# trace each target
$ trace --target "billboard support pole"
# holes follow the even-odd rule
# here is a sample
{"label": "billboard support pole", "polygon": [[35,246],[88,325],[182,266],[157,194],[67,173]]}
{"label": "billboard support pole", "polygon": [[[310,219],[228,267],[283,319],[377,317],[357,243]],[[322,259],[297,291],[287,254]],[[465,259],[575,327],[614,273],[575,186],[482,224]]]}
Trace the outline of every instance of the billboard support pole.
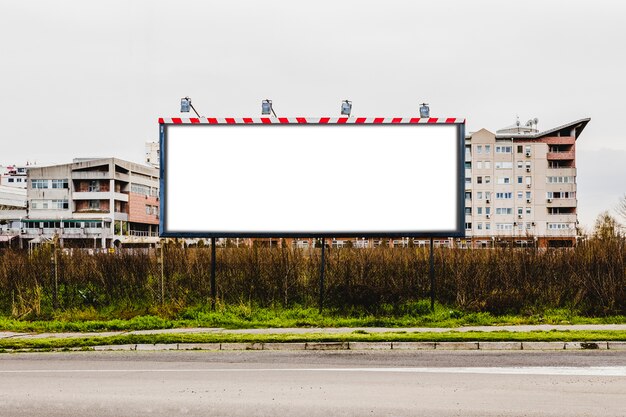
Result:
{"label": "billboard support pole", "polygon": [[320,271],[319,294],[319,312],[321,315],[324,301],[324,283],[325,261],[325,239],[326,238],[322,237],[321,242],[322,247],[321,252],[321,264]]}
{"label": "billboard support pole", "polygon": [[431,311],[434,311],[435,305],[435,284],[434,261],[434,248],[433,239],[431,236],[430,240],[429,261],[430,290]]}
{"label": "billboard support pole", "polygon": [[211,302],[211,307],[212,311],[215,311],[216,305],[216,280],[215,275],[216,277],[216,240],[213,236],[211,239],[211,271],[210,280]]}

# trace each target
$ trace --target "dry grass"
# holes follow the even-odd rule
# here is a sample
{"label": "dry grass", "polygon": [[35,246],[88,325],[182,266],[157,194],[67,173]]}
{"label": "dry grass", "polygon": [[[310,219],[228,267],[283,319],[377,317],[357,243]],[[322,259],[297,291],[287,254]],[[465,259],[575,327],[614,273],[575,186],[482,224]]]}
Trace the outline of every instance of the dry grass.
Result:
{"label": "dry grass", "polygon": [[[437,301],[467,311],[525,314],[552,308],[569,308],[588,315],[626,314],[626,240],[617,239],[593,239],[573,249],[538,250],[501,248],[492,250],[436,249]],[[374,249],[333,249],[328,252],[326,272],[326,306],[348,313],[355,311],[375,313],[429,296],[428,248],[384,248]],[[254,248],[218,248],[218,299],[227,304],[267,306],[315,306],[318,299],[320,249]],[[58,254],[59,298],[60,309],[115,307],[122,310],[161,304],[161,266],[155,254],[128,253],[90,255],[76,251],[71,255]],[[40,317],[52,312],[54,292],[53,266],[50,247],[31,253],[6,250],[0,251],[0,314],[18,317]],[[168,244],[165,255],[165,305],[178,310],[209,301],[210,248],[184,248]]]}

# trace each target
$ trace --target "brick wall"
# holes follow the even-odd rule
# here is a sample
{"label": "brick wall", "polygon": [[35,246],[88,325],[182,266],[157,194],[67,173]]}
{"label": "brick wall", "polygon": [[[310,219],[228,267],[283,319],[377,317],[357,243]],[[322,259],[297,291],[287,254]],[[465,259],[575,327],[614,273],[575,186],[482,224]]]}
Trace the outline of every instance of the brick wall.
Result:
{"label": "brick wall", "polygon": [[147,196],[141,194],[129,193],[128,212],[128,220],[131,222],[150,224],[158,224],[159,222],[158,216],[154,214],[146,214],[146,205],[159,207],[159,202],[157,197]]}

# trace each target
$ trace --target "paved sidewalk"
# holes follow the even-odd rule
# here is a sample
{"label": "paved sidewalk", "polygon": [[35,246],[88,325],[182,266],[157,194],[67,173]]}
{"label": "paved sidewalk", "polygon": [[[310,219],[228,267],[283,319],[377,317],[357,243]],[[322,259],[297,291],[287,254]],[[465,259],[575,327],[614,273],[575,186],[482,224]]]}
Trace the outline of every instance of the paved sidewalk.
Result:
{"label": "paved sidewalk", "polygon": [[585,331],[626,331],[626,324],[608,324],[606,325],[522,325],[514,326],[470,326],[455,328],[428,328],[424,327],[406,328],[363,327],[347,328],[280,328],[246,329],[201,328],[185,328],[127,331],[90,332],[86,333],[36,333],[0,332],[0,339],[12,338],[27,339],[50,338],[73,338],[102,337],[124,335],[177,334],[204,334],[208,333],[219,334],[328,334],[332,335],[353,333],[354,331],[372,333],[410,333],[433,332],[439,333],[452,331],[461,332],[477,331],[484,332],[504,331],[513,332],[546,331],[554,330]]}

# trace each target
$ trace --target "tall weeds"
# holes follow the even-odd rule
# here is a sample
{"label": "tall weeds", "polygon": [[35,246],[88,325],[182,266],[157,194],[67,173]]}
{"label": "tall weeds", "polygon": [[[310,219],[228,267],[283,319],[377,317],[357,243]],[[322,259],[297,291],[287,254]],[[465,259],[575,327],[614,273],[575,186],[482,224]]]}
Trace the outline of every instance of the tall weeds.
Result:
{"label": "tall weeds", "polygon": [[[570,308],[586,315],[626,314],[626,245],[624,239],[593,239],[572,249],[545,250],[500,248],[491,250],[435,249],[437,301],[467,311],[528,314],[550,308]],[[165,249],[163,271],[157,254],[124,252],[92,255],[79,251],[57,254],[58,304],[60,309],[85,308],[126,308],[130,310],[164,303],[175,308],[182,308],[210,302],[210,248],[185,248],[170,243]],[[362,311],[375,313],[383,309],[393,309],[409,302],[428,297],[430,289],[428,248],[385,248],[373,249],[330,249],[327,256],[325,306],[342,311]],[[254,248],[217,248],[217,274],[218,298],[222,303],[267,306],[316,306],[318,299],[320,249]],[[51,247],[30,253],[0,249],[0,314],[18,317],[41,317],[52,312],[54,292],[54,267]],[[161,300],[162,290],[166,299]]]}

